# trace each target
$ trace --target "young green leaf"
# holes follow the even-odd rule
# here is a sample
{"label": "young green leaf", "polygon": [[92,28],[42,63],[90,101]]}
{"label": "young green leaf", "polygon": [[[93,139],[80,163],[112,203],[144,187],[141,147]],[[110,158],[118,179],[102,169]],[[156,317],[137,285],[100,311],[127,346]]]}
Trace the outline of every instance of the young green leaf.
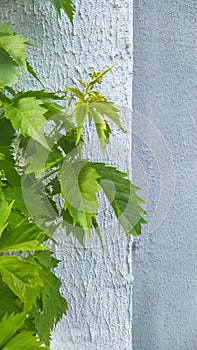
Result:
{"label": "young green leaf", "polygon": [[6,103],[4,104],[5,114],[6,118],[11,120],[13,126],[15,130],[20,129],[23,135],[27,135],[42,144],[45,148],[50,149],[45,139],[43,127],[46,121],[44,114],[47,110],[41,106],[41,102],[32,97],[28,97],[19,100],[16,106],[13,106]]}

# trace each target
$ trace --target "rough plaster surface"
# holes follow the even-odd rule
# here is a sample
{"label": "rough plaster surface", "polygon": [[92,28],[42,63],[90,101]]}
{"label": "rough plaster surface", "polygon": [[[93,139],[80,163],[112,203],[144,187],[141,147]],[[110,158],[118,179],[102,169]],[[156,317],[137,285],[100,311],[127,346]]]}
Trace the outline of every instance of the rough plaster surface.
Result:
{"label": "rough plaster surface", "polygon": [[[196,128],[196,106],[195,102],[197,65],[196,48],[196,1],[174,0],[134,0],[134,67],[133,90],[133,108],[147,118],[159,129],[166,141],[174,162],[176,187],[170,210],[163,224],[153,234],[146,231],[133,248],[134,299],[133,306],[133,350],[197,350],[197,262],[196,255],[197,251],[196,188],[197,157]],[[139,184],[148,182],[147,196],[149,203],[147,210],[149,214],[149,222],[156,209],[161,189],[156,155],[151,152],[141,139],[133,137],[133,150],[136,158],[140,161],[146,175],[146,181],[141,177],[142,173],[137,171],[137,163],[133,163],[133,179]],[[147,134],[154,138],[154,133],[146,129]],[[168,175],[168,167],[166,167],[166,178]],[[158,150],[160,145],[158,141]]]}
{"label": "rough plaster surface", "polygon": [[[15,30],[28,38],[36,46],[29,49],[33,55],[30,59],[32,65],[48,89],[58,90],[68,84],[73,84],[75,77],[86,77],[86,72],[90,70],[102,70],[113,63],[117,64],[115,70],[110,73],[105,81],[103,89],[107,96],[120,105],[125,127],[130,131],[131,113],[130,115],[132,92],[132,0],[106,0],[89,0],[75,1],[76,9],[75,25],[73,29],[65,16],[59,20],[47,1],[37,0],[0,0],[0,22],[11,21]],[[104,253],[95,241],[91,248],[85,251],[78,247],[73,242],[65,243],[65,236],[61,235],[60,244],[56,251],[57,256],[62,260],[57,272],[62,281],[62,290],[69,304],[69,313],[58,325],[53,335],[52,348],[57,350],[102,350],[131,350],[132,346],[131,335],[132,323],[132,310],[131,306],[132,290],[131,255],[131,242],[119,235],[110,211],[106,209],[108,217],[101,215],[101,223],[106,234],[110,236],[106,241],[106,245]],[[113,129],[112,145],[107,154],[107,160],[125,170],[130,171],[130,133],[122,137],[117,129]],[[87,150],[87,155],[98,160],[102,158],[100,153],[93,154],[93,149],[98,148],[94,136],[92,140],[86,129],[86,135],[91,147]],[[31,77],[24,77],[19,84],[29,88],[37,86]]]}

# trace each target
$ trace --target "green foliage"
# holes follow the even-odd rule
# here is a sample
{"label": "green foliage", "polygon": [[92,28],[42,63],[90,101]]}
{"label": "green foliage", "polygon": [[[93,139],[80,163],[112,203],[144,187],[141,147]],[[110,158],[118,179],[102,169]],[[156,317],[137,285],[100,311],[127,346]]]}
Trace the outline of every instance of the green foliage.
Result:
{"label": "green foliage", "polygon": [[23,136],[27,135],[31,137],[32,139],[36,140],[44,146],[44,147],[49,148],[44,136],[44,131],[43,127],[46,122],[44,115],[46,109],[41,106],[41,102],[37,100],[33,97],[28,97],[26,98],[22,98],[14,105],[6,103],[4,105],[5,117],[11,120],[12,125],[15,130],[20,130]]}
{"label": "green foliage", "polygon": [[[84,126],[88,123],[95,127],[103,154],[110,140],[111,128],[113,124],[124,132],[120,121],[119,110],[97,90],[106,74],[113,66],[102,72],[89,72],[89,82],[78,80],[82,88],[68,87],[61,93],[48,92],[44,90],[32,91],[16,91],[14,84],[21,72],[31,73],[36,79],[40,80],[27,61],[26,48],[26,40],[12,32],[8,23],[0,27],[0,128],[1,132],[0,143],[0,336],[0,346],[2,350],[36,349],[49,349],[51,332],[55,325],[67,311],[67,303],[60,293],[61,283],[53,271],[58,263],[47,246],[48,240],[53,240],[52,234],[60,221],[65,229],[67,235],[72,234],[84,248],[85,237],[91,239],[93,230],[97,233],[102,245],[102,237],[97,220],[99,204],[98,193],[102,191],[110,203],[117,219],[127,235],[140,235],[142,224],[146,223],[142,215],[146,214],[141,206],[144,202],[136,194],[137,189],[129,180],[125,174],[114,168],[103,163],[95,163],[82,158],[82,152],[84,144],[83,137]],[[51,2],[59,15],[62,8],[71,20],[73,20],[73,6],[70,0]]]}
{"label": "green foliage", "polygon": [[22,37],[18,35],[11,31],[9,22],[5,24],[0,26],[0,88],[6,87],[4,86],[10,87],[17,81],[18,77],[21,73],[20,68],[25,72],[31,71],[30,73],[36,77],[36,75],[33,70],[30,66],[27,61],[27,56],[26,51],[27,41]]}

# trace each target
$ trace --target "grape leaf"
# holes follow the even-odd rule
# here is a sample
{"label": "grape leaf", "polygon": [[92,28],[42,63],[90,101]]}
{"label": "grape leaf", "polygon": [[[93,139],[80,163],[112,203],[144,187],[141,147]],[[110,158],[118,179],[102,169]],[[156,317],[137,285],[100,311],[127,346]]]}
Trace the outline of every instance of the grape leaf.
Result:
{"label": "grape leaf", "polygon": [[4,104],[5,114],[6,118],[11,120],[13,126],[15,130],[20,129],[23,135],[27,135],[37,141],[41,144],[46,148],[50,150],[45,138],[44,133],[43,127],[46,121],[44,114],[47,110],[41,106],[41,102],[32,97],[28,97],[19,100],[15,107],[6,103]]}

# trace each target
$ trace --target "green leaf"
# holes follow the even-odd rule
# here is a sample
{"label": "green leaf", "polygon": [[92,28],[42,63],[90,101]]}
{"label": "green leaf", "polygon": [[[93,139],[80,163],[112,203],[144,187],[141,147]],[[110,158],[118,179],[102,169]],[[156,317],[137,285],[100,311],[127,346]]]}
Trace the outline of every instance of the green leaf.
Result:
{"label": "green leaf", "polygon": [[98,185],[98,181],[99,177],[95,170],[91,167],[89,162],[81,161],[77,161],[72,163],[64,162],[61,171],[60,176],[60,180],[62,192],[65,201],[64,208],[68,210],[70,214],[73,218],[74,225],[78,224],[84,229],[90,239],[91,234],[92,218],[96,216],[96,210],[99,206],[97,197],[97,193],[99,189]]}
{"label": "green leaf", "polygon": [[73,95],[77,97],[81,100],[84,101],[84,96],[82,92],[78,89],[76,88],[72,88],[68,86],[66,86],[66,90],[68,91]]}
{"label": "green leaf", "polygon": [[[0,336],[0,346],[3,346],[17,331],[17,330],[21,328],[21,327],[24,323],[25,317],[24,313],[14,314],[14,313],[10,315],[8,317],[6,313],[0,322],[0,331],[1,329]],[[2,348],[5,349],[5,348],[6,347]]]}
{"label": "green leaf", "polygon": [[112,102],[106,101],[96,101],[90,99],[83,103],[77,105],[74,109],[72,115],[75,117],[77,126],[77,143],[82,135],[82,129],[86,119],[89,115],[90,121],[93,120],[96,126],[97,133],[101,144],[102,151],[104,151],[106,145],[109,141],[109,137],[111,130],[106,120],[106,116],[112,121],[123,131],[124,131],[120,121],[119,111],[114,107]]}
{"label": "green leaf", "polygon": [[19,187],[21,184],[21,178],[20,176],[15,169],[15,165],[13,161],[10,161],[6,159],[2,160],[0,160],[0,169],[5,171],[6,177],[9,183],[14,187]]}
{"label": "green leaf", "polygon": [[32,97],[28,97],[19,100],[16,106],[12,106],[8,104],[4,104],[6,118],[11,120],[13,126],[15,130],[20,129],[23,135],[27,135],[42,144],[45,148],[50,149],[48,145],[44,136],[44,131],[43,127],[46,122],[46,118],[45,120],[44,114],[47,110],[41,106],[41,102]]}
{"label": "green leaf", "polygon": [[89,115],[92,121],[93,119],[96,127],[96,129],[100,143],[102,152],[104,152],[106,146],[109,142],[109,136],[111,132],[111,130],[103,115],[97,111],[93,108],[89,108]]}
{"label": "green leaf", "polygon": [[18,75],[22,74],[17,70],[17,65],[11,58],[4,50],[0,48],[0,88],[4,88],[2,87],[7,86],[11,87],[17,80]]}
{"label": "green leaf", "polygon": [[40,341],[39,341],[37,337],[31,332],[23,331],[10,340],[3,348],[3,350],[19,350],[23,349],[28,350],[42,350],[42,349],[46,350],[50,350],[49,347],[42,343],[44,342]]}
{"label": "green leaf", "polygon": [[26,63],[27,70],[40,84],[44,87],[43,83],[41,81],[35,72],[32,67],[27,60]]}
{"label": "green leaf", "polygon": [[41,174],[46,170],[56,165],[64,159],[61,152],[57,149],[54,148],[51,153],[43,147],[39,147],[35,153],[30,156],[26,159],[26,163],[28,166],[25,171],[26,174],[31,174],[29,173],[34,172],[36,178],[40,177]]}
{"label": "green leaf", "polygon": [[40,238],[44,235],[34,223],[28,223],[25,219],[24,222],[22,222],[18,225],[12,230],[9,230],[5,232],[3,236],[0,240],[0,252],[7,252],[23,250],[27,251],[36,250],[46,249],[46,246],[43,246],[40,242]]}
{"label": "green leaf", "polygon": [[[37,287],[43,287],[43,282],[40,276],[40,269],[39,265],[25,260],[21,260],[17,257],[9,256],[0,256],[0,272],[3,280],[18,298],[23,302],[27,302],[28,293],[28,289],[32,289],[32,288],[36,290]],[[37,293],[35,297],[37,299]]]}
{"label": "green leaf", "polygon": [[32,311],[31,317],[34,317],[34,320],[40,339],[44,341],[49,346],[50,333],[54,326],[60,319],[65,312],[66,314],[67,308],[67,303],[65,299],[61,296],[59,290],[61,283],[57,277],[53,273],[49,271],[49,268],[54,267],[54,262],[56,266],[57,260],[50,256],[50,252],[44,251],[45,252],[38,253],[34,256],[34,260],[38,261],[42,267],[41,274],[44,285],[41,292],[42,306],[42,312],[38,312],[38,310]]}
{"label": "green leaf", "polygon": [[74,11],[72,0],[50,0],[55,9],[60,17],[61,17],[61,15],[60,10],[63,9],[66,14],[72,23],[73,23],[73,19]]}
{"label": "green leaf", "polygon": [[111,120],[124,132],[124,130],[120,122],[120,118],[118,109],[114,107],[114,103],[113,102],[106,101],[102,101],[98,102],[91,102],[89,108],[94,109],[98,113],[104,117],[105,116],[109,118]]}
{"label": "green leaf", "polygon": [[142,216],[146,214],[145,210],[140,205],[145,203],[136,193],[139,189],[134,186],[126,177],[127,174],[123,173],[116,169],[112,167],[106,165],[102,163],[91,163],[91,166],[96,170],[100,177],[99,183],[110,202],[114,210],[116,216],[120,224],[123,228],[127,236],[130,234],[134,236],[140,235],[141,233],[142,224],[145,224],[146,222]]}
{"label": "green leaf", "polygon": [[66,229],[66,232],[67,236],[72,233],[75,238],[77,239],[81,246],[85,248],[84,241],[85,236],[85,232],[83,228],[79,225],[73,223],[73,218],[70,214],[68,210],[63,210],[62,214],[63,218],[63,225]]}
{"label": "green leaf", "polygon": [[6,35],[4,36],[0,36],[0,47],[7,52],[7,54],[11,57],[13,61],[25,71],[27,71],[26,62],[26,43],[25,39],[18,35]]}
{"label": "green leaf", "polygon": [[[113,64],[102,72],[100,73],[99,71],[99,74],[95,74],[97,76],[93,77],[94,78],[90,81],[89,85],[94,85],[95,83],[99,83],[99,84],[101,83],[103,78],[110,70],[114,68],[115,65]],[[94,75],[95,72],[91,73],[89,73],[89,76],[94,76]]]}
{"label": "green leaf", "polygon": [[22,68],[23,70],[27,72],[26,57],[26,40],[20,36],[13,33],[10,29],[10,25],[11,24],[7,23],[0,27],[0,88],[7,86],[11,87],[17,80],[18,75],[21,74],[18,68]]}
{"label": "green leaf", "polygon": [[22,91],[17,93],[14,97],[11,102],[15,104],[19,99],[29,97],[35,97],[37,99],[42,101],[46,99],[47,100],[51,100],[49,99],[56,100],[60,100],[63,98],[57,95],[57,94],[52,92],[48,92],[43,89],[44,90],[31,90],[23,92]]}
{"label": "green leaf", "polygon": [[73,112],[73,115],[75,118],[77,126],[76,131],[77,129],[77,137],[76,144],[78,144],[81,138],[82,134],[82,130],[86,119],[88,114],[89,109],[88,103],[84,103],[76,106]]}
{"label": "green leaf", "polygon": [[13,140],[15,132],[14,128],[12,126],[11,122],[5,118],[1,118],[3,119],[0,119],[0,130],[1,134],[0,141],[0,147],[2,146],[6,146],[11,144]]}
{"label": "green leaf", "polygon": [[8,22],[2,25],[0,25],[0,35],[6,35],[4,34],[10,35],[12,33],[10,29],[10,22]]}
{"label": "green leaf", "polygon": [[[73,127],[70,132],[67,132],[65,136],[63,136],[58,140],[57,144],[65,153],[67,155],[76,148],[77,138],[77,129]],[[81,137],[79,141],[78,142],[78,143],[82,143],[83,141]]]}
{"label": "green leaf", "polygon": [[4,200],[0,200],[0,239],[3,232],[8,224],[7,220],[8,220],[10,214],[14,201],[9,204]]}
{"label": "green leaf", "polygon": [[13,313],[18,313],[22,312],[22,308],[17,304],[19,304],[18,299],[15,295],[2,280],[0,277],[0,319],[2,319],[5,314],[7,314],[9,315]]}
{"label": "green leaf", "polygon": [[28,214],[28,212],[25,204],[21,187],[17,187],[11,188],[12,187],[8,187],[4,189],[4,191],[5,197],[8,202],[14,201],[13,208],[14,208],[26,214]]}

